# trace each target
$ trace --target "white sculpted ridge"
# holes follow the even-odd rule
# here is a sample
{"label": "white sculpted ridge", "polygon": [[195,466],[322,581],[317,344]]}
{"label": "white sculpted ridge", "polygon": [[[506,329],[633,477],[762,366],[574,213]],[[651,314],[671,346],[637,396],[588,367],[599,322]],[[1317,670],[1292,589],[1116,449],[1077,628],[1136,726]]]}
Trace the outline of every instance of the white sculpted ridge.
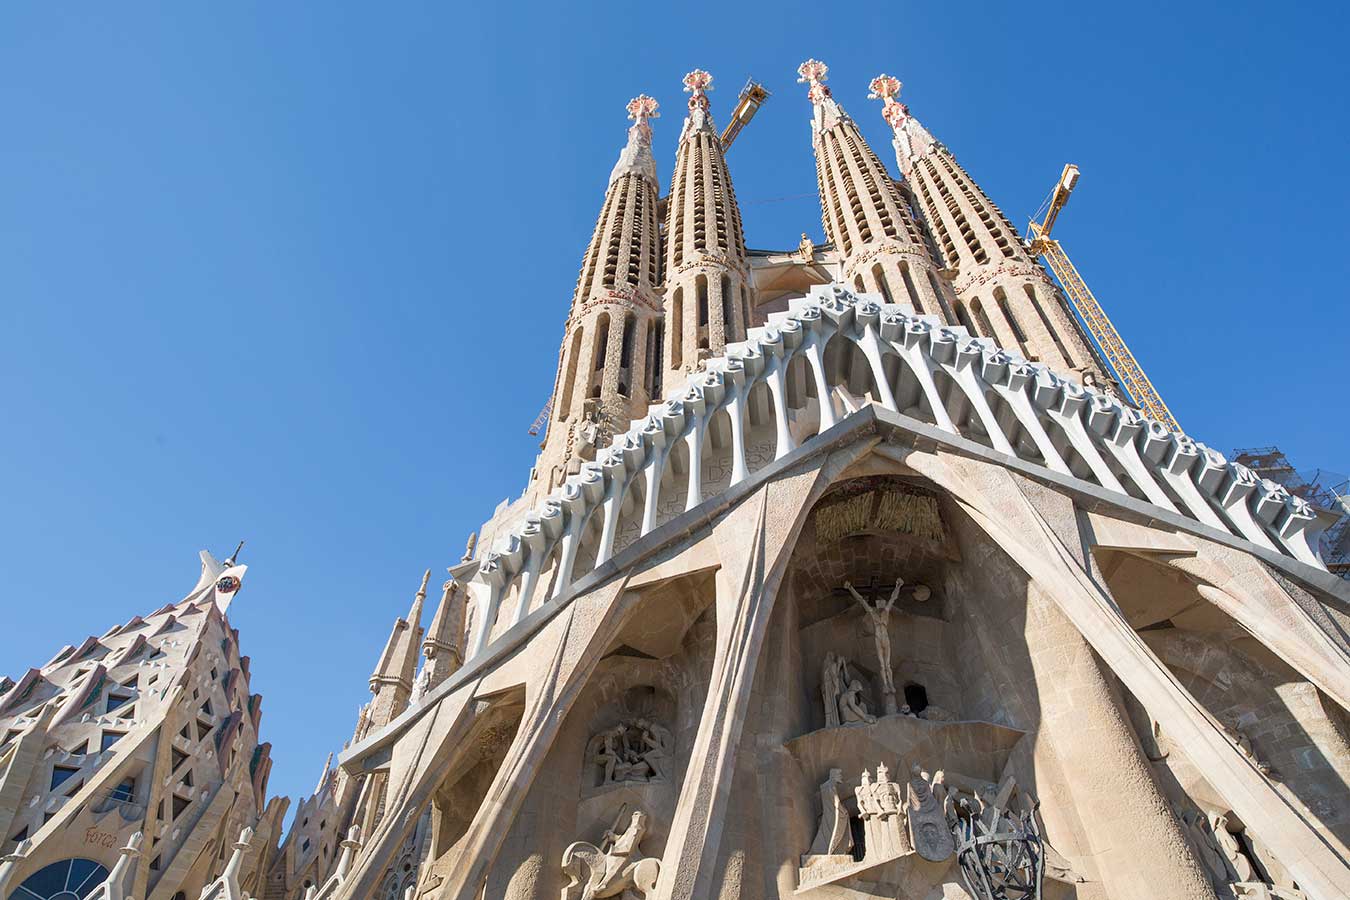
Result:
{"label": "white sculpted ridge", "polygon": [[[488,587],[485,613],[470,656],[485,647],[502,596],[519,580],[518,621],[540,604],[534,601],[546,564],[552,561],[550,600],[564,595],[586,572],[574,571],[583,541],[594,542],[592,569],[611,559],[625,498],[642,485],[641,536],[655,529],[665,467],[677,442],[686,441],[692,459],[701,459],[712,417],[725,409],[730,415],[731,489],[749,475],[744,411],[752,388],[764,383],[768,389],[776,434],[775,460],[796,449],[791,427],[801,411],[788,408],[786,378],[788,364],[802,357],[818,397],[831,397],[847,376],[826,372],[825,347],[832,338],[843,338],[867,361],[876,403],[900,413],[884,364],[892,356],[916,380],[937,431],[974,440],[995,451],[1182,516],[1318,568],[1325,568],[1316,550],[1321,524],[1306,502],[1213,449],[1140,414],[1113,397],[1081,385],[997,346],[994,342],[897,305],[834,284],[816,287],[781,312],[692,375],[675,398],[654,406],[534,510],[483,559],[476,577]],[[712,498],[702,494],[700,465],[688,465],[686,511]],[[819,404],[819,434],[840,421],[833,403]],[[593,514],[600,517],[597,537],[584,529]],[[960,428],[949,409],[969,410]]]}

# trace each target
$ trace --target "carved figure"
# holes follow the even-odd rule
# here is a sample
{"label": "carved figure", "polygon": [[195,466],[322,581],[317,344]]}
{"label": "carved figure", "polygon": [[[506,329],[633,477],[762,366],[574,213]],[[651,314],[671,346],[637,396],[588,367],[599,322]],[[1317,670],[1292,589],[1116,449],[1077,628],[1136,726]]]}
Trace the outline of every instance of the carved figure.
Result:
{"label": "carved figure", "polygon": [[825,715],[825,727],[835,727],[840,726],[839,702],[843,687],[845,661],[831,650],[825,657],[821,678],[821,692]]}
{"label": "carved figure", "polygon": [[674,745],[673,736],[669,730],[658,724],[646,719],[639,719],[637,723],[639,735],[639,744],[638,751],[641,759],[650,768],[651,777],[669,779],[669,764],[673,756]]}
{"label": "carved figure", "polygon": [[831,855],[848,853],[853,845],[848,813],[839,794],[839,788],[842,783],[842,769],[831,769],[827,781],[820,785],[820,797],[822,808],[817,831],[809,852],[812,855]]}
{"label": "carved figure", "polygon": [[874,640],[882,683],[885,712],[889,714],[896,712],[895,688],[891,668],[891,645],[888,628],[890,613],[904,585],[904,581],[898,578],[890,599],[872,606],[857,592],[850,582],[845,582],[844,587],[864,610],[872,622]]}
{"label": "carved figure", "polygon": [[906,816],[912,845],[921,857],[932,862],[940,862],[950,857],[955,851],[954,840],[940,800],[935,796],[931,785],[918,765],[913,765],[907,788]]}
{"label": "carved figure", "polygon": [[1253,867],[1235,836],[1228,829],[1228,818],[1226,814],[1215,813],[1210,816],[1211,829],[1218,846],[1228,864],[1236,875],[1236,881],[1243,882],[1253,881],[1254,875]]}
{"label": "carved figure", "polygon": [[884,845],[884,851],[889,855],[897,855],[907,853],[913,849],[905,829],[905,816],[900,786],[889,779],[889,771],[883,763],[877,766],[877,779],[872,792],[875,804],[879,811],[880,821],[878,831]]}
{"label": "carved figure", "polygon": [[875,724],[876,718],[869,713],[862,698],[862,684],[858,679],[850,681],[839,702],[840,717],[844,724],[860,723]]}
{"label": "carved figure", "polygon": [[1273,769],[1268,763],[1258,758],[1255,753],[1253,745],[1250,739],[1241,729],[1238,720],[1234,718],[1227,720],[1224,724],[1225,730],[1244,756],[1253,763],[1262,774],[1269,776],[1273,774]]}
{"label": "carved figure", "polygon": [[860,816],[865,819],[879,814],[879,808],[875,803],[873,796],[873,787],[869,771],[864,769],[860,777],[860,786],[854,789]]}
{"label": "carved figure", "polygon": [[606,831],[599,847],[586,842],[575,842],[567,847],[562,857],[562,870],[569,879],[561,894],[561,900],[600,900],[631,895],[645,900],[654,892],[660,869],[659,859],[641,857],[639,846],[647,828],[648,817],[640,810],[633,813],[626,829],[621,833],[615,833],[623,816],[622,809],[614,827]]}
{"label": "carved figure", "polygon": [[649,719],[639,719],[621,723],[594,736],[588,745],[586,757],[602,769],[601,784],[661,780],[669,778],[669,765],[674,753],[674,740],[669,730]]}
{"label": "carved figure", "polygon": [[1192,842],[1202,861],[1216,883],[1221,884],[1230,882],[1236,874],[1231,871],[1225,856],[1211,830],[1205,817],[1198,811],[1190,810],[1180,814],[1180,819],[1186,827]]}

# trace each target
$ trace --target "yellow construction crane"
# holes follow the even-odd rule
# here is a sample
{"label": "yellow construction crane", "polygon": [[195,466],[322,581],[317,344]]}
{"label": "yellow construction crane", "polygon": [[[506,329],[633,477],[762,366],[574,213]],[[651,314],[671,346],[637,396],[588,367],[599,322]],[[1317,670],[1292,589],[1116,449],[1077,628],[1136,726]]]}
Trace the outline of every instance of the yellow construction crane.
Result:
{"label": "yellow construction crane", "polygon": [[1054,224],[1073,190],[1080,174],[1077,165],[1067,163],[1050,197],[1044,219],[1039,223],[1033,218],[1029,225],[1029,247],[1033,254],[1043,256],[1131,398],[1143,412],[1179,432],[1180,426],[1101,306],[1083,280],[1058,241],[1049,237]]}
{"label": "yellow construction crane", "polygon": [[[730,121],[719,138],[724,152],[727,150],[745,125],[751,121],[770,94],[761,84],[749,79],[738,95],[738,101]],[[552,399],[551,396],[528,430],[529,435],[536,436],[540,433],[551,414]]]}
{"label": "yellow construction crane", "polygon": [[750,122],[762,104],[771,95],[762,85],[750,79],[739,93],[737,104],[732,114],[731,120],[719,138],[724,152],[729,148],[744,126]]}

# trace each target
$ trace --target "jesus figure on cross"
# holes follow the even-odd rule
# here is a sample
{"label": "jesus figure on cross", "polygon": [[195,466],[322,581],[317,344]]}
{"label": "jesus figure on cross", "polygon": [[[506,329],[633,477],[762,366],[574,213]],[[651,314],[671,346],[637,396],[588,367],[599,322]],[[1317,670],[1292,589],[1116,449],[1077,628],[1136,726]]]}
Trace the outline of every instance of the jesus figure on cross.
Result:
{"label": "jesus figure on cross", "polygon": [[875,606],[869,604],[847,580],[843,586],[867,613],[872,622],[879,669],[882,682],[883,706],[885,714],[894,714],[897,710],[897,702],[891,667],[891,645],[888,628],[889,616],[904,586],[904,581],[898,578],[889,599],[885,601],[877,600]]}

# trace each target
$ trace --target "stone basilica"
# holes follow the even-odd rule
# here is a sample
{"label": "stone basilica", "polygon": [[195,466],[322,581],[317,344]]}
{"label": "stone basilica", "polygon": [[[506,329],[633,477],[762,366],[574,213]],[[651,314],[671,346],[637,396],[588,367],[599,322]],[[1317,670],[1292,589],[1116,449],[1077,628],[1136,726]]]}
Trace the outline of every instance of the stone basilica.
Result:
{"label": "stone basilica", "polygon": [[694,70],[668,195],[663,196],[652,151],[655,100],[637,96],[565,323],[548,429],[522,495],[496,509],[455,566],[424,629],[429,572],[379,657],[352,740],[280,834],[288,801],[266,797],[270,746],[258,743],[261,709],[227,614],[246,567],[203,554],[201,580],[184,599],[91,638],[0,687],[0,900],[263,898],[270,900],[705,900],[709,898],[1203,900],[1350,897],[1350,593],[1317,556],[1326,514],[1130,405],[1064,299],[996,205],[899,99],[900,82],[882,75],[869,88],[894,136],[895,179],[831,91],[823,62],[802,63],[826,243],[779,251],[747,250],[729,167],[710,110],[711,75]]}

